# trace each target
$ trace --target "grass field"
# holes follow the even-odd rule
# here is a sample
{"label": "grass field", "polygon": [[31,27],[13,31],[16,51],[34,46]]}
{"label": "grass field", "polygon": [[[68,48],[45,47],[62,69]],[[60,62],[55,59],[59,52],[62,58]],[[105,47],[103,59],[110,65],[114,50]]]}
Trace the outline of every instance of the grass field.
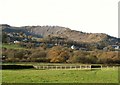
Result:
{"label": "grass field", "polygon": [[116,67],[115,69],[111,68],[105,69],[105,68],[101,70],[39,70],[33,69],[17,70],[3,70],[2,73],[2,82],[7,83],[118,83],[118,70]]}

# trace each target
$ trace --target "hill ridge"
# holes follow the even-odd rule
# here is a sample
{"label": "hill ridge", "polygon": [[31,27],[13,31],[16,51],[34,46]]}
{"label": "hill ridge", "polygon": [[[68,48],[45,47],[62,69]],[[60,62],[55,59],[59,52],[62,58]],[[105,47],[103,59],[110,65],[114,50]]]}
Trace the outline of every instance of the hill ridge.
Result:
{"label": "hill ridge", "polygon": [[103,42],[107,42],[112,44],[118,41],[118,39],[116,38],[111,36],[104,33],[88,33],[80,31],[75,30],[71,30],[70,28],[59,26],[47,26],[49,25],[43,26],[23,26],[19,27],[11,26],[7,24],[0,24],[0,29],[1,29],[5,32],[23,32],[27,34],[28,35],[33,35],[39,37],[37,36],[41,37],[39,36],[45,37],[51,35],[51,36],[55,36],[65,38],[72,41],[78,42],[81,43],[79,42],[90,43],[94,43]]}

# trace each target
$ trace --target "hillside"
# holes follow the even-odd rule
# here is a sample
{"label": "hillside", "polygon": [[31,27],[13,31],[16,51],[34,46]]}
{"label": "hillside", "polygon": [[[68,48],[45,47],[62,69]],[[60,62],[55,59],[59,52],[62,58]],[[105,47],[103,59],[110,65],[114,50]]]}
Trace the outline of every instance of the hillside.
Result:
{"label": "hillside", "polygon": [[120,50],[118,40],[117,38],[110,36],[106,34],[100,33],[87,33],[79,31],[72,30],[69,28],[62,27],[58,26],[30,26],[16,27],[10,26],[6,24],[2,24],[1,26],[0,24],[0,29],[2,29],[2,61],[5,62],[36,62],[55,63],[78,63],[89,64],[87,63],[96,64],[94,63],[101,64],[99,63],[108,64],[119,63],[120,61],[119,57],[118,56],[118,51]]}
{"label": "hillside", "polygon": [[106,34],[100,33],[87,33],[80,31],[72,30],[69,28],[62,27],[58,26],[28,26],[16,27],[5,24],[1,24],[0,26],[0,30],[1,28],[3,32],[8,32],[6,33],[15,32],[22,32],[26,34],[26,35],[30,35],[38,37],[45,37],[49,35],[52,36],[56,36],[62,38],[64,38],[68,40],[74,41],[80,43],[80,42],[85,43],[94,43],[103,42],[111,44],[114,44],[118,42],[118,39],[114,37],[110,36]]}

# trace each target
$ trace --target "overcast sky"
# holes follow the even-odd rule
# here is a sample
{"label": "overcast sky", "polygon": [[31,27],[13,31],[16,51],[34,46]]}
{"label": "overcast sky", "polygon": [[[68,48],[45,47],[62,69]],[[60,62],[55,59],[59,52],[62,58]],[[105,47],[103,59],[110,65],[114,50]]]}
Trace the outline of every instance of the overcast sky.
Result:
{"label": "overcast sky", "polygon": [[42,25],[40,26],[47,25],[55,25],[66,27],[68,27],[74,30],[77,30],[85,32],[94,33],[105,33],[113,36],[118,37],[118,1],[120,0],[0,0],[0,24],[8,24],[13,26],[38,25]]}

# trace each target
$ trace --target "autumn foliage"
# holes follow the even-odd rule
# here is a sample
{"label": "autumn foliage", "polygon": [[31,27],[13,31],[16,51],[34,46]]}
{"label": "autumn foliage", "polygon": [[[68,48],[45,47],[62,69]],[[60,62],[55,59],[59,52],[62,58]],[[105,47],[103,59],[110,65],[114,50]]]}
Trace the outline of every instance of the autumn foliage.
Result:
{"label": "autumn foliage", "polygon": [[118,51],[104,51],[100,50],[92,51],[86,51],[74,50],[70,48],[61,46],[55,46],[51,48],[44,49],[41,47],[34,49],[25,49],[27,50],[19,49],[12,49],[2,48],[2,53],[3,59],[2,57],[3,62],[38,62],[55,63],[75,63],[92,64],[116,64],[120,63],[120,58],[117,56],[120,56],[120,53],[119,55]]}

